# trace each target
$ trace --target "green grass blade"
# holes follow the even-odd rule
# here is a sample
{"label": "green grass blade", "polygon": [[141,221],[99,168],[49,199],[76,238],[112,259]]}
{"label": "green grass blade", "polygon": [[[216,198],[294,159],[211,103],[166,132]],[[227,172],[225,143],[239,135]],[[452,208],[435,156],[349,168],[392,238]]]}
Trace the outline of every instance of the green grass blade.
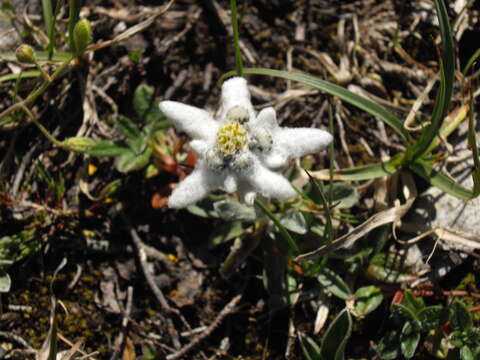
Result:
{"label": "green grass blade", "polygon": [[73,39],[73,31],[75,26],[79,19],[79,15],[81,4],[81,0],[70,0],[68,1],[69,7],[68,32],[69,36],[70,37],[68,37],[70,50],[74,53],[76,52],[75,45]]}
{"label": "green grass blade", "polygon": [[262,68],[245,68],[243,73],[248,74],[263,75],[277,77],[298,82],[337,97],[344,101],[365,111],[379,118],[396,131],[406,143],[411,139],[409,134],[404,128],[401,120],[383,107],[364,97],[356,94],[340,86],[320,79],[311,75],[300,73],[292,73],[284,71]]}
{"label": "green grass blade", "polygon": [[291,235],[280,222],[278,219],[263,202],[257,199],[256,201],[255,199],[255,205],[259,207],[265,215],[267,215],[272,221],[278,229],[282,237],[288,242],[290,249],[296,253],[300,252],[297,244],[295,240]]}
{"label": "green grass blade", "polygon": [[470,58],[467,63],[463,71],[463,75],[466,76],[471,67],[473,66],[476,61],[480,56],[480,48],[476,50],[476,51]]}
{"label": "green grass blade", "polygon": [[435,0],[435,4],[439,21],[442,44],[442,50],[440,62],[440,87],[436,98],[430,125],[424,129],[418,141],[407,150],[406,158],[408,162],[412,162],[426,154],[431,144],[438,134],[439,130],[442,126],[445,117],[451,100],[453,89],[453,85],[455,78],[455,52],[451,28],[449,22],[447,10],[443,0]]}
{"label": "green grass blade", "polygon": [[388,161],[374,164],[355,167],[353,168],[343,169],[334,171],[333,179],[339,181],[357,181],[368,180],[382,177],[391,175],[395,173],[402,168],[404,155],[405,154],[401,153],[396,155],[389,160]]}
{"label": "green grass blade", "polygon": [[409,164],[409,168],[432,185],[437,187],[447,193],[459,199],[464,200],[470,200],[477,196],[473,191],[468,189],[457,183],[452,179],[446,175],[434,169],[430,163],[422,159],[418,159],[415,163]]}
{"label": "green grass blade", "polygon": [[48,55],[48,59],[51,60],[53,56],[54,52],[56,48],[56,40],[55,36],[56,30],[56,20],[61,8],[62,8],[64,4],[64,0],[57,0],[54,13],[53,16],[53,20],[50,31],[48,35],[49,39]]}
{"label": "green grass blade", "polygon": [[480,194],[480,161],[476,138],[476,134],[474,120],[474,99],[471,93],[470,106],[469,119],[468,136],[468,140],[469,146],[472,151],[473,158],[474,162],[474,167],[472,171],[472,176],[474,184],[473,192],[473,196],[476,197]]}
{"label": "green grass blade", "polygon": [[324,194],[324,188],[322,182],[317,180],[311,176],[309,172],[305,170],[309,178],[310,182],[312,182],[315,190],[321,201],[324,209],[326,222],[325,231],[326,235],[326,243],[330,244],[333,240],[334,236],[332,220],[332,216],[329,205],[326,198]]}
{"label": "green grass blade", "polygon": [[[68,52],[55,52],[51,58],[49,59],[48,51],[35,51],[36,57],[39,62],[45,61],[58,62],[66,62],[72,58],[72,53]],[[15,52],[0,52],[0,63],[9,61],[10,62],[17,62]]]}
{"label": "green grass blade", "polygon": [[330,205],[332,201],[333,184],[334,162],[334,155],[335,147],[334,149],[335,137],[333,121],[333,115],[332,106],[333,105],[329,104],[328,111],[328,120],[329,118],[328,126],[329,132],[332,136],[333,137],[333,141],[329,144],[328,150],[329,164],[329,180],[330,190],[328,195],[328,199]]}
{"label": "green grass blade", "polygon": [[53,50],[55,46],[55,36],[54,32],[55,24],[55,19],[51,0],[42,0],[42,8],[45,27],[48,39],[49,39],[48,49],[49,57],[53,56]]}
{"label": "green grass blade", "polygon": [[24,71],[18,74],[8,74],[0,77],[0,83],[11,81],[15,81],[20,78],[22,79],[29,78],[36,78],[41,76],[41,75],[40,71],[36,70],[31,70],[33,71]]}
{"label": "green grass blade", "polygon": [[237,76],[243,76],[243,65],[240,48],[239,42],[238,21],[238,17],[236,0],[230,0],[231,15],[231,19],[233,31],[233,35],[235,54],[236,70]]}

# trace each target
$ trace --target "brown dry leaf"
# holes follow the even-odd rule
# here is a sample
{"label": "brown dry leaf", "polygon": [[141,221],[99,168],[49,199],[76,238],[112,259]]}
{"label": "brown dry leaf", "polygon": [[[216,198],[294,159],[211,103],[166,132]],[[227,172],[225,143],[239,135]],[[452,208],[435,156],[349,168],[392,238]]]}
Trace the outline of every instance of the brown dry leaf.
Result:
{"label": "brown dry leaf", "polygon": [[128,336],[125,341],[125,345],[122,356],[122,360],[135,360],[136,358],[135,347],[132,341]]}
{"label": "brown dry leaf", "polygon": [[50,316],[50,322],[51,326],[47,337],[44,342],[41,348],[36,355],[36,360],[51,360],[56,358],[57,350],[57,332],[56,309],[56,300],[53,296],[52,301],[52,308]]}
{"label": "brown dry leaf", "polygon": [[200,291],[203,283],[204,278],[203,274],[198,272],[191,268],[180,281],[177,286],[177,289],[173,292],[174,296],[171,296],[170,300],[171,300],[179,307],[191,305],[195,304],[195,298]]}

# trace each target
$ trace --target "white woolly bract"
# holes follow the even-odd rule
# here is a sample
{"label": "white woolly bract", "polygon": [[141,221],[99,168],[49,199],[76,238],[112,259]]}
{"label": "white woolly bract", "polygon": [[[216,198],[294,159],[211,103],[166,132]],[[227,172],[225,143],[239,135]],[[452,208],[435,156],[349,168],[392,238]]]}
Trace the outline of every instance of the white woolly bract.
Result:
{"label": "white woolly bract", "polygon": [[250,126],[254,132],[258,128],[264,129],[270,133],[272,137],[272,146],[270,151],[260,154],[266,166],[275,169],[285,167],[290,159],[301,157],[310,154],[314,154],[319,152],[328,146],[332,142],[333,138],[331,134],[323,130],[311,128],[284,128],[277,125],[275,110],[272,108],[267,108],[262,110]]}
{"label": "white woolly bract", "polygon": [[168,206],[171,208],[178,208],[176,209],[184,208],[205,198],[211,192],[221,187],[223,184],[225,176],[220,175],[210,170],[203,161],[200,161],[195,168],[192,173],[176,186],[168,200]]}
{"label": "white woolly bract", "polygon": [[251,98],[250,93],[248,89],[247,83],[245,79],[240,77],[234,77],[225,81],[222,86],[222,111],[220,116],[221,120],[225,120],[225,117],[228,111],[236,106],[239,106],[245,108],[249,114],[251,120],[255,118],[255,112],[251,103]]}
{"label": "white woolly bract", "polygon": [[219,125],[207,111],[185,104],[173,101],[162,101],[159,105],[160,109],[166,117],[172,121],[174,125],[178,130],[183,131],[192,138],[205,140],[210,139],[215,135]]}

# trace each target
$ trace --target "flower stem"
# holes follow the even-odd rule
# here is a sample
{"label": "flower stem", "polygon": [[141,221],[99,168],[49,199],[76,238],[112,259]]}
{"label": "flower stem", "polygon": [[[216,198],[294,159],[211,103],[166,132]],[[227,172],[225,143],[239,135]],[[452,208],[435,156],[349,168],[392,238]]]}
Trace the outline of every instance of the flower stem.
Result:
{"label": "flower stem", "polygon": [[5,117],[24,107],[27,107],[35,101],[40,95],[44,93],[51,83],[61,75],[66,69],[69,66],[71,59],[69,59],[62,64],[50,77],[50,82],[46,80],[35,90],[31,93],[29,95],[26,99],[15,104],[11,106],[1,113],[0,114],[0,119]]}
{"label": "flower stem", "polygon": [[232,24],[235,52],[236,72],[238,76],[243,76],[243,64],[241,56],[239,40],[238,25],[237,11],[237,7],[236,0],[230,0],[231,16],[231,20]]}
{"label": "flower stem", "polygon": [[28,107],[27,107],[21,103],[19,104],[22,104],[21,108],[27,115],[47,139],[54,144],[60,147],[64,147],[64,145],[51,134],[50,133],[34,116]]}

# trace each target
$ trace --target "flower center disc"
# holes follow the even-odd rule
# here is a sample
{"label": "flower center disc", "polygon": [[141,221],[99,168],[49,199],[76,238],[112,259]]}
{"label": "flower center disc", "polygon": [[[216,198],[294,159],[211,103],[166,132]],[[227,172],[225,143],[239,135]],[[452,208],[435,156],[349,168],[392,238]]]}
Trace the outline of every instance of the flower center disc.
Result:
{"label": "flower center disc", "polygon": [[220,128],[217,133],[216,142],[219,149],[225,156],[232,155],[236,152],[242,150],[246,146],[248,141],[246,129],[242,125],[237,122],[233,121],[226,121]]}

